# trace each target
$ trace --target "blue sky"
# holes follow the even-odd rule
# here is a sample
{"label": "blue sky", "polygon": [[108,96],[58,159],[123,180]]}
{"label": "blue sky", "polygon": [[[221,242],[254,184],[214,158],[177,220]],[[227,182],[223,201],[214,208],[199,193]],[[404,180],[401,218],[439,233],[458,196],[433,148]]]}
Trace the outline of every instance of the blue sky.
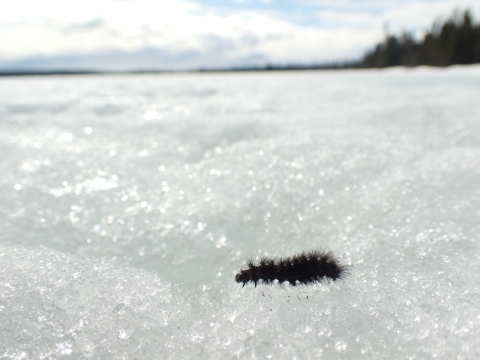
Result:
{"label": "blue sky", "polygon": [[340,0],[334,1],[316,0],[118,0],[0,0],[0,70],[13,69],[41,69],[46,70],[73,69],[120,70],[164,69],[183,69],[297,63],[320,63],[356,59],[382,39],[386,26],[391,33],[398,33],[405,29],[421,37],[435,19],[448,17],[455,8],[472,10],[475,19],[480,19],[480,0],[455,1],[451,0]]}

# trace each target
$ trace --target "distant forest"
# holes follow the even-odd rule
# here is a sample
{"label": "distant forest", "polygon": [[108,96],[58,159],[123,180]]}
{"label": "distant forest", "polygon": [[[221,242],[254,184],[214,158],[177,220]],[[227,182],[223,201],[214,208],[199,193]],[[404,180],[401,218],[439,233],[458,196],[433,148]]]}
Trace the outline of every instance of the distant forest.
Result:
{"label": "distant forest", "polygon": [[442,67],[457,64],[467,64],[480,63],[480,24],[474,24],[470,13],[467,9],[464,13],[456,12],[446,21],[442,24],[437,21],[421,41],[417,42],[410,34],[406,33],[400,36],[388,35],[384,41],[376,46],[374,50],[367,53],[363,59],[356,63],[349,64],[345,67],[362,68],[383,68],[393,66],[404,66],[411,67],[422,65],[438,66]]}
{"label": "distant forest", "polygon": [[[454,11],[450,18],[443,22],[437,20],[421,41],[417,41],[410,33],[406,32],[399,36],[387,34],[385,40],[377,45],[374,49],[366,53],[362,59],[357,61],[337,62],[326,64],[289,64],[285,65],[273,64],[257,67],[241,67],[226,70],[243,71],[288,70],[373,68],[384,68],[394,66],[401,66],[412,67],[423,65],[443,67],[456,64],[469,64],[480,63],[480,24],[474,24],[469,10],[462,11]],[[212,71],[212,69],[204,70],[199,71]]]}

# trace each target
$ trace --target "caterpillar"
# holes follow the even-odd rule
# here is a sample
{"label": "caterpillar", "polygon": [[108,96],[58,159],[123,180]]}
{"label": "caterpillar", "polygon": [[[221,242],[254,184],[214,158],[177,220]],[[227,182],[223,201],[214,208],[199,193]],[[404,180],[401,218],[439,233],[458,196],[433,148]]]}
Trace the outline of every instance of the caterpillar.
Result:
{"label": "caterpillar", "polygon": [[291,257],[277,258],[261,258],[257,265],[252,259],[247,261],[248,268],[241,270],[235,277],[236,283],[243,283],[243,287],[249,282],[254,282],[255,288],[260,281],[266,284],[272,284],[276,279],[281,286],[284,282],[288,282],[295,287],[297,284],[312,285],[320,282],[325,278],[330,278],[334,281],[343,277],[346,273],[347,266],[343,264],[330,252],[318,250],[300,253]]}

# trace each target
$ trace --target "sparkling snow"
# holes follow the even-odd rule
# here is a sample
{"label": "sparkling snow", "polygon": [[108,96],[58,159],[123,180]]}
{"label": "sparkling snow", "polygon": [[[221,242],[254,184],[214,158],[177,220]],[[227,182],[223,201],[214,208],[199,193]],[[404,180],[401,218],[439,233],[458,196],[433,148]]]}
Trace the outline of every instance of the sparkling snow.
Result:
{"label": "sparkling snow", "polygon": [[[0,358],[166,358],[179,359],[302,358],[442,358],[479,359],[480,355],[480,67],[456,67],[448,69],[312,72],[1,78],[0,86]],[[241,286],[232,280],[247,258],[287,255],[318,248],[332,251],[351,267],[346,279],[309,287]]]}

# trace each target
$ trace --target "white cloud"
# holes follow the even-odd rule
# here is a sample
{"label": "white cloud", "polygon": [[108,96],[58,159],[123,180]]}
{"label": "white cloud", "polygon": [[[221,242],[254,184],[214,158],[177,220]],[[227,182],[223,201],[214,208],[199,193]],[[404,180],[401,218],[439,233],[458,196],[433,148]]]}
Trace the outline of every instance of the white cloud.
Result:
{"label": "white cloud", "polygon": [[[308,16],[315,19],[315,26],[303,24],[289,19],[289,13],[275,10],[275,2],[271,2],[272,11],[261,12],[250,10],[246,7],[237,12],[204,7],[200,3],[177,0],[162,1],[158,0],[46,0],[42,1],[22,0],[0,0],[0,64],[10,61],[10,66],[25,58],[62,58],[69,62],[76,56],[80,58],[92,55],[132,52],[128,59],[116,67],[150,67],[161,66],[171,68],[241,65],[257,63],[321,62],[353,58],[360,55],[383,37],[383,24],[388,23],[391,30],[428,28],[437,15],[449,15],[455,6],[462,8],[469,7],[479,12],[479,1],[387,1],[371,0],[365,1],[339,0],[332,6],[332,1],[316,0],[297,0],[297,5],[303,3],[309,6]],[[150,61],[139,57],[152,54],[152,48],[157,56]],[[115,58],[108,55],[108,59],[115,62]]]}

